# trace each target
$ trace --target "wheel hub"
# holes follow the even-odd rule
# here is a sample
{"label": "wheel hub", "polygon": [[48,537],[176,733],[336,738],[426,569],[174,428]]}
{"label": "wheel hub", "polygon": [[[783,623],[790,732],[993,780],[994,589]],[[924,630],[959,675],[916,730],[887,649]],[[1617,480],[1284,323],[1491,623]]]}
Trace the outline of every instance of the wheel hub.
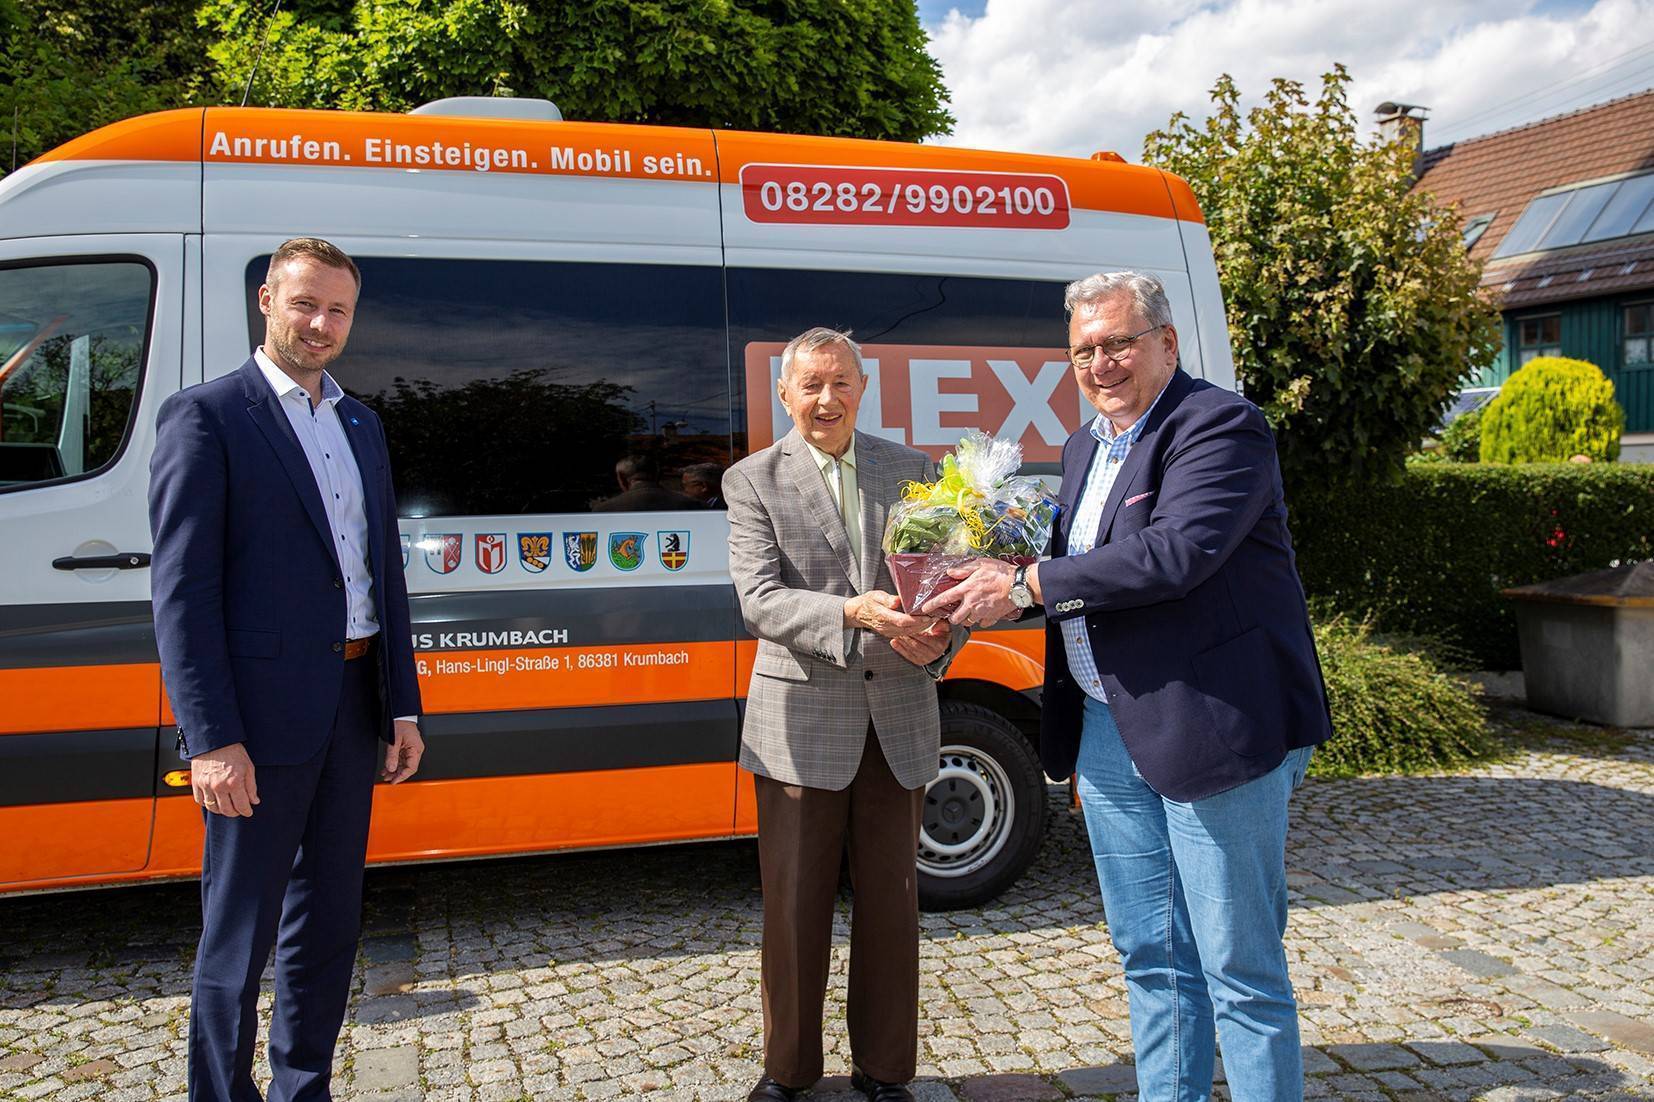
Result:
{"label": "wheel hub", "polygon": [[942,748],[940,774],[927,786],[921,819],[919,865],[926,874],[942,877],[959,877],[981,867],[998,854],[1005,844],[1014,813],[1014,800],[1007,775],[995,759],[975,748],[955,745]]}

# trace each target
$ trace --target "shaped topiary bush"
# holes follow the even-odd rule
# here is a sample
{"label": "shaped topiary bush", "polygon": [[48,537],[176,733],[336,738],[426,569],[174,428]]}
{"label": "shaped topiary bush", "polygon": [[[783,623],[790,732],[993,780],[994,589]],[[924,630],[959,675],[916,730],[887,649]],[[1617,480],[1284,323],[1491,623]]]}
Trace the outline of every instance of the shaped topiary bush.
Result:
{"label": "shaped topiary bush", "polygon": [[1625,415],[1614,397],[1613,384],[1590,362],[1560,357],[1537,357],[1508,378],[1495,398],[1486,407],[1482,420],[1480,457],[1483,462],[1498,463],[1559,462],[1581,454],[1597,461],[1614,461],[1618,456]]}

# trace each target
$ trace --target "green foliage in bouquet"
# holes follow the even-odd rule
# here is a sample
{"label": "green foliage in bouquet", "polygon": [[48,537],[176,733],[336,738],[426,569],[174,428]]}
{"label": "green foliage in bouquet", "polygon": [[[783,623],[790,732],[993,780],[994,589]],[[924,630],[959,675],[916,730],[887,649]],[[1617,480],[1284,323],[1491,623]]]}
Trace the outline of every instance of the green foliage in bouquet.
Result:
{"label": "green foliage in bouquet", "polygon": [[960,443],[959,452],[943,456],[936,481],[928,483],[910,482],[903,487],[903,500],[892,510],[883,548],[888,553],[934,553],[996,557],[1037,557],[1046,551],[1054,525],[1057,506],[1038,479],[1009,476],[1020,456],[1020,448],[975,432]]}
{"label": "green foliage in bouquet", "polygon": [[[917,507],[905,511],[892,525],[887,551],[894,553],[908,553],[953,550],[949,545],[956,536],[964,531],[960,523],[960,512],[954,505],[941,504]],[[960,547],[957,553],[964,553],[964,547]]]}

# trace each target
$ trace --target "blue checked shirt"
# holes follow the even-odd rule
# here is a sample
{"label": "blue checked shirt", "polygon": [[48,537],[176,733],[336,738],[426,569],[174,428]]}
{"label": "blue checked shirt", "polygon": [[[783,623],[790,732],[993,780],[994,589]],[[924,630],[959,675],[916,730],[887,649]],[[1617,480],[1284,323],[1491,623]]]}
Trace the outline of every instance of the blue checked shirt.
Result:
{"label": "blue checked shirt", "polygon": [[[1099,441],[1085,485],[1077,502],[1069,529],[1066,553],[1071,556],[1083,554],[1093,549],[1103,510],[1113,486],[1130,450],[1140,437],[1150,415],[1160,399],[1158,394],[1150,407],[1131,427],[1115,435],[1109,422],[1100,412],[1090,425],[1090,432]],[[1069,669],[1075,681],[1087,695],[1106,703],[1106,695],[1087,634],[1084,616],[1076,616],[1060,622]]]}

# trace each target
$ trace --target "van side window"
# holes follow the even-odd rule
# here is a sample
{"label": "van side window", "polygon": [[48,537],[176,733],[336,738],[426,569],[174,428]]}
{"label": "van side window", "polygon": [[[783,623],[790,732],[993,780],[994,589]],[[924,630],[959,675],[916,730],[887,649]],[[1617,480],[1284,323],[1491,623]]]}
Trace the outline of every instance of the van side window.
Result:
{"label": "van side window", "polygon": [[[349,345],[330,370],[343,388],[380,414],[387,435],[402,516],[427,516],[697,510],[719,506],[718,479],[731,460],[731,415],[721,270],[716,267],[376,257],[357,257],[364,281]],[[264,322],[255,302],[269,259],[264,256],[247,267],[249,330],[254,345],[263,340]]]}
{"label": "van side window", "polygon": [[85,262],[65,260],[0,266],[0,491],[93,475],[113,463],[128,436],[141,379],[153,287],[152,270],[143,262],[120,260]]}

